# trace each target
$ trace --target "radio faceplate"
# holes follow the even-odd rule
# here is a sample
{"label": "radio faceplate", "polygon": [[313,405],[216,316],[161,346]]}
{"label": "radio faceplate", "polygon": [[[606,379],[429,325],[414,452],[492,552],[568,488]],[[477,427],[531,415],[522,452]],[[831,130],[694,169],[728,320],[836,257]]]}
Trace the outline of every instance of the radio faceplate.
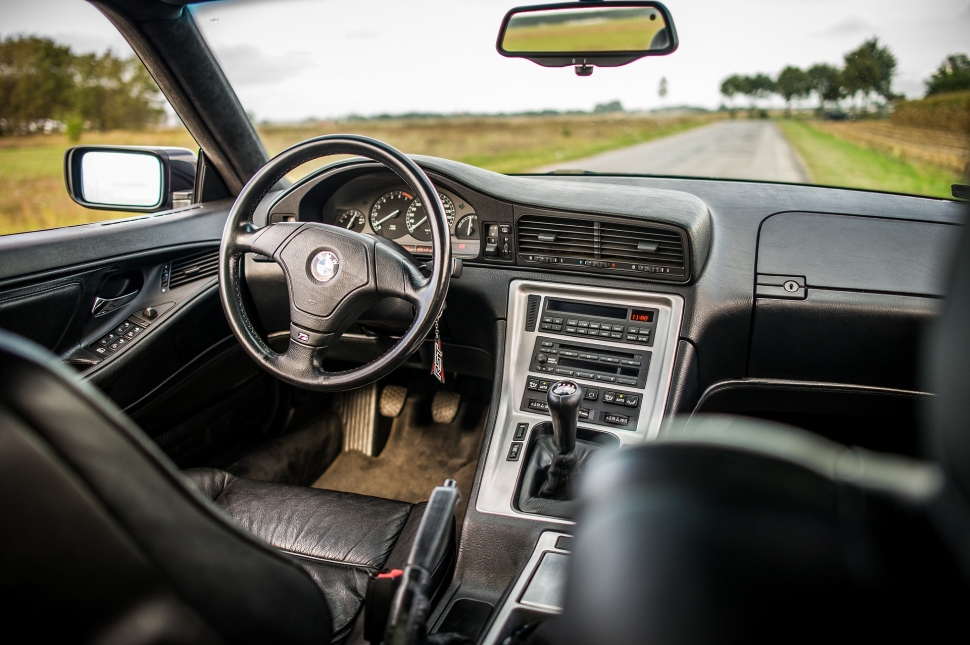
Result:
{"label": "radio faceplate", "polygon": [[560,299],[546,298],[540,320],[539,330],[580,337],[608,339],[612,341],[652,346],[659,310],[651,308],[629,308]]}

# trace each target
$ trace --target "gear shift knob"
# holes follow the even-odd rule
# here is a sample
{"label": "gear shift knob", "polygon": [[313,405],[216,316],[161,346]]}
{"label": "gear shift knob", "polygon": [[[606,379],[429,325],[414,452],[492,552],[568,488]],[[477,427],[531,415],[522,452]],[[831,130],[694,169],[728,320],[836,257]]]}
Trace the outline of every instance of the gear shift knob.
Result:
{"label": "gear shift knob", "polygon": [[547,392],[547,402],[557,446],[560,454],[567,454],[572,452],[575,448],[580,405],[584,397],[583,391],[575,382],[567,380],[561,380],[550,386]]}

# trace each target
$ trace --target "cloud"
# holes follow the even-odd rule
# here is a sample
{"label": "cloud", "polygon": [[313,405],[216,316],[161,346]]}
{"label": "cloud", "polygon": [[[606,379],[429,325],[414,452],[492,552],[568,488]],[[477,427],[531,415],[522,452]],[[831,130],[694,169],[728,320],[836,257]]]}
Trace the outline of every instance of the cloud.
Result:
{"label": "cloud", "polygon": [[814,32],[814,35],[826,37],[832,37],[849,36],[862,33],[874,32],[874,28],[870,23],[863,19],[856,16],[848,16],[830,27]]}
{"label": "cloud", "polygon": [[250,43],[218,48],[218,58],[227,76],[235,87],[271,84],[298,76],[314,65],[313,55],[308,52],[291,51],[276,55],[265,52]]}

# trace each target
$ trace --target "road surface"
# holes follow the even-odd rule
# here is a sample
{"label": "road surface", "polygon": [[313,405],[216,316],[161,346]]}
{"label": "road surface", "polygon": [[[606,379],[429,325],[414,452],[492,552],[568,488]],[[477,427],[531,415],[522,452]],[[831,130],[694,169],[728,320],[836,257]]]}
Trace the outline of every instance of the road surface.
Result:
{"label": "road surface", "polygon": [[801,159],[788,143],[775,123],[767,120],[734,120],[719,122],[648,142],[604,153],[591,157],[564,162],[538,169],[537,172],[546,172],[556,169],[575,169],[606,173],[648,174],[731,178],[803,183],[810,183],[811,179]]}

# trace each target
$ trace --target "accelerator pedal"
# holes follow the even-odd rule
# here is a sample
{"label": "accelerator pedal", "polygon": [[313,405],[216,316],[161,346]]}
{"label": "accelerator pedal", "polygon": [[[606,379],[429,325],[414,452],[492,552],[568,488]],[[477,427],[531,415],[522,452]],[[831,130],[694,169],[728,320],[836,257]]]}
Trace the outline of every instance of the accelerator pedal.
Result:
{"label": "accelerator pedal", "polygon": [[432,403],[432,416],[435,423],[444,424],[449,424],[453,422],[457,414],[461,400],[461,396],[458,392],[444,391],[438,391],[434,396]]}
{"label": "accelerator pedal", "polygon": [[404,386],[389,385],[383,388],[380,398],[380,414],[385,417],[395,418],[399,416],[404,406],[407,396],[407,390]]}

